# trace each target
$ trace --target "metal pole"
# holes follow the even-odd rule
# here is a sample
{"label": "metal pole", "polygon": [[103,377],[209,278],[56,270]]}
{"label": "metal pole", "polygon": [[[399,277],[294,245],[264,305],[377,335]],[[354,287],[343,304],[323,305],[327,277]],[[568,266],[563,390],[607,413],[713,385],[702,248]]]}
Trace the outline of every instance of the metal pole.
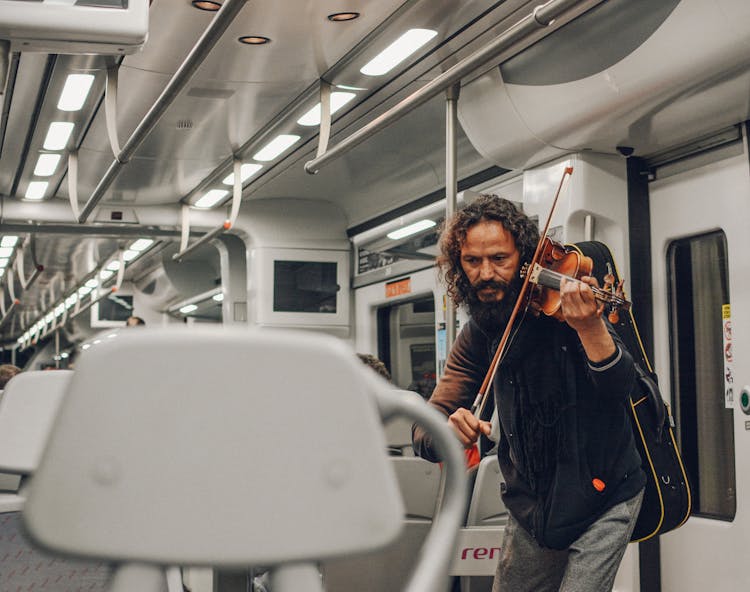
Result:
{"label": "metal pole", "polygon": [[128,140],[92,193],[79,215],[78,222],[84,223],[119,173],[123,165],[128,162],[137,149],[150,133],[171,104],[188,82],[248,0],[225,0],[222,6],[189,54]]}
{"label": "metal pole", "polygon": [[60,368],[60,340],[59,329],[55,331],[55,355],[54,357],[56,370]]}
{"label": "metal pole", "polygon": [[[460,85],[455,84],[446,91],[446,196],[445,218],[446,222],[455,213],[457,205],[457,131],[457,104],[460,92]],[[446,303],[445,321],[446,325],[446,352],[450,350],[456,335],[456,308],[448,296]]]}
{"label": "metal pole", "polygon": [[509,52],[508,58],[526,48],[520,44],[527,40],[535,33],[550,26],[557,19],[572,9],[579,9],[582,13],[605,0],[551,0],[545,4],[536,7],[533,12],[498,36],[495,40],[467,57],[396,105],[330,149],[326,153],[307,162],[304,167],[307,173],[314,174],[331,161],[341,156],[373,135],[460,81],[466,76],[495,59],[505,52]]}

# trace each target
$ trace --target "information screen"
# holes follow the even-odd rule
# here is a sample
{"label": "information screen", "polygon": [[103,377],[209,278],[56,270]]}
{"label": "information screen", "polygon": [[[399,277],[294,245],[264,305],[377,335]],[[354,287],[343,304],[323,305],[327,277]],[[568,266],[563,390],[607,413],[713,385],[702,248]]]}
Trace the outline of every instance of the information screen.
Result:
{"label": "information screen", "polygon": [[337,309],[337,293],[340,288],[337,282],[337,262],[301,261],[275,260],[274,265],[274,273],[273,312],[335,313]]}

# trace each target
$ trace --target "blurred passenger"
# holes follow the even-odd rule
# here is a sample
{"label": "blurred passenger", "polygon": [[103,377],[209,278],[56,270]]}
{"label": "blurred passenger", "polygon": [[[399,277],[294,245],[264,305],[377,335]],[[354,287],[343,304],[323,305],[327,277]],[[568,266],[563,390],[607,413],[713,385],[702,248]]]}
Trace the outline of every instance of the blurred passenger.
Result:
{"label": "blurred passenger", "polygon": [[363,362],[377,373],[388,381],[392,381],[392,378],[387,368],[383,362],[373,355],[367,354],[357,353],[357,355],[360,359]]}
{"label": "blurred passenger", "polygon": [[129,327],[141,326],[145,326],[145,322],[141,317],[135,316],[130,316],[126,321],[126,326]]}
{"label": "blurred passenger", "polygon": [[2,364],[0,367],[0,390],[4,389],[7,382],[17,374],[21,372],[20,368],[14,365],[10,364]]}

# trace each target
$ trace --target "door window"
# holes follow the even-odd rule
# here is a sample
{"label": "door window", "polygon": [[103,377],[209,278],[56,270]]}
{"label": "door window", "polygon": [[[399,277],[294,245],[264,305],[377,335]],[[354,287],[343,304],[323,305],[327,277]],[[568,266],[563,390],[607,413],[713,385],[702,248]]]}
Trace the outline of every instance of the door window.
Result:
{"label": "door window", "polygon": [[725,406],[727,376],[723,315],[729,308],[729,283],[726,238],[724,232],[719,231],[672,241],[667,251],[667,267],[669,274],[669,303],[672,383],[678,439],[693,493],[693,514],[731,521],[736,514],[736,495],[733,417],[733,410]]}

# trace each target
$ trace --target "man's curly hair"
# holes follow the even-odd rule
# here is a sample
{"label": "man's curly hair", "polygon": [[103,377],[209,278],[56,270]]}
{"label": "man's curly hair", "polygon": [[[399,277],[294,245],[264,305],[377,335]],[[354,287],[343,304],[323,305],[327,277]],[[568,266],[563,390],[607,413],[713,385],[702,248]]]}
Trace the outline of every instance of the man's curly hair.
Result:
{"label": "man's curly hair", "polygon": [[467,231],[481,221],[498,221],[513,236],[522,263],[531,261],[539,239],[539,232],[537,226],[509,200],[493,195],[482,195],[473,202],[456,212],[452,218],[446,221],[442,230],[439,242],[441,252],[436,261],[442,281],[446,284],[448,293],[454,302],[459,305],[466,302],[471,289],[471,285],[461,266],[461,248],[466,238]]}

